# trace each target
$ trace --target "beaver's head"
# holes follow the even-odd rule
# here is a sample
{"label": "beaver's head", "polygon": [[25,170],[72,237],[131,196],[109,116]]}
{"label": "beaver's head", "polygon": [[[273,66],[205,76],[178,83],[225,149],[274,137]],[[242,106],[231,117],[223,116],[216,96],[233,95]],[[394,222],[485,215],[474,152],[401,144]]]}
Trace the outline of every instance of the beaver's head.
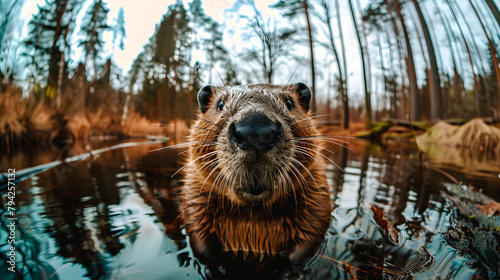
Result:
{"label": "beaver's head", "polygon": [[232,202],[241,205],[263,202],[269,204],[294,195],[304,184],[308,166],[313,160],[318,148],[308,136],[315,134],[314,124],[307,114],[311,98],[311,92],[307,86],[301,83],[283,86],[266,85],[254,85],[242,87],[224,87],[204,86],[197,95],[202,115],[194,126],[191,132],[191,164],[196,175],[204,179],[203,186],[198,186],[200,194],[207,193],[228,199]]}

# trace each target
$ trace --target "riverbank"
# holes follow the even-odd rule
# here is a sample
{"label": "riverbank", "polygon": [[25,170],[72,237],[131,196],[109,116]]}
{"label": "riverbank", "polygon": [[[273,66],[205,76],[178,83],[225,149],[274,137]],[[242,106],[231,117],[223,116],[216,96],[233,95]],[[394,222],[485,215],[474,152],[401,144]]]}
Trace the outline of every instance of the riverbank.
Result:
{"label": "riverbank", "polygon": [[98,106],[85,106],[85,102],[74,93],[73,98],[65,101],[57,109],[53,104],[43,93],[38,96],[24,97],[22,89],[11,84],[0,95],[0,151],[9,153],[27,146],[46,146],[50,145],[63,146],[77,142],[86,142],[98,139],[113,139],[120,140],[131,138],[148,136],[165,137],[173,128],[165,126],[153,126],[151,121],[134,110],[133,104],[125,109],[123,102],[119,102],[120,97],[118,92],[111,91],[107,93],[109,100],[118,100],[110,103],[103,102]]}

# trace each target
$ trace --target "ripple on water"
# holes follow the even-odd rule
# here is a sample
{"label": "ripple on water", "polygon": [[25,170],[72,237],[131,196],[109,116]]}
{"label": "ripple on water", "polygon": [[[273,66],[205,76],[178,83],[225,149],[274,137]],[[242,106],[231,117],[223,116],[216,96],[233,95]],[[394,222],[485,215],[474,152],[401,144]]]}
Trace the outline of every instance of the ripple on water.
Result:
{"label": "ripple on water", "polygon": [[[160,145],[142,145],[100,153],[99,157],[92,158],[64,169],[64,176],[51,169],[18,184],[19,239],[24,243],[19,248],[31,260],[19,269],[25,272],[36,271],[49,275],[56,273],[59,279],[105,279],[109,278],[130,279],[197,279],[206,277],[205,268],[194,259],[183,230],[178,222],[176,206],[180,176],[170,177],[179,167],[177,151],[167,150],[156,153],[148,153]],[[463,256],[448,244],[441,233],[454,224],[453,208],[443,197],[439,191],[444,190],[472,199],[482,199],[466,188],[447,183],[449,179],[433,171],[421,170],[412,157],[412,151],[392,151],[377,146],[354,144],[355,154],[337,147],[330,147],[340,168],[330,164],[327,175],[336,207],[332,213],[333,219],[325,240],[314,257],[304,266],[302,272],[296,267],[287,268],[289,275],[310,279],[381,279],[410,277],[414,279],[467,279],[484,275],[468,256]],[[385,232],[374,220],[371,205],[379,207],[399,232],[399,242],[389,241]],[[4,223],[0,230],[0,239],[4,241],[8,233]],[[6,253],[7,247],[3,244],[1,251]],[[38,279],[36,274],[30,279]],[[2,263],[0,269],[5,270]]]}

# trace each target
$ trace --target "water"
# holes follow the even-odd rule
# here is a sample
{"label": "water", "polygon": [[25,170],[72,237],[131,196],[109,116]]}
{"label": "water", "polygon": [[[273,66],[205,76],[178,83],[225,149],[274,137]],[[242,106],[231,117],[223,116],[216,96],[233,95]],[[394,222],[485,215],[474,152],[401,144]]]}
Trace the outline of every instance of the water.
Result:
{"label": "water", "polygon": [[[145,141],[125,148],[116,148],[87,158],[66,163],[39,173],[17,184],[15,201],[16,229],[16,274],[7,271],[6,255],[9,251],[7,223],[8,212],[3,212],[0,233],[2,260],[0,267],[0,279],[34,279],[206,279],[205,267],[194,258],[179,221],[176,207],[181,175],[171,176],[180,166],[181,150],[150,151],[172,143],[153,143]],[[429,159],[427,167],[421,167],[419,153],[409,145],[387,147],[360,141],[353,141],[349,146],[358,153],[336,146],[328,147],[335,155],[330,155],[338,165],[328,164],[328,178],[335,207],[332,223],[325,240],[314,257],[303,267],[286,267],[279,275],[311,279],[446,279],[465,279],[493,274],[448,244],[443,234],[455,223],[454,206],[443,197],[441,192],[457,186],[446,174],[466,183],[471,182],[498,202],[500,181],[496,172],[481,172],[480,176],[470,176],[471,172],[461,172],[462,166],[442,166],[437,159]],[[1,161],[2,171],[15,167],[17,171],[38,164],[54,161],[63,154],[70,156],[84,152],[85,148],[72,147],[61,151],[55,148],[28,151]],[[397,236],[391,239],[375,220],[373,206],[377,206],[392,223]],[[103,142],[100,146],[109,146],[116,143]],[[8,201],[5,193],[2,198],[4,203]],[[500,165],[495,157],[492,164]]]}

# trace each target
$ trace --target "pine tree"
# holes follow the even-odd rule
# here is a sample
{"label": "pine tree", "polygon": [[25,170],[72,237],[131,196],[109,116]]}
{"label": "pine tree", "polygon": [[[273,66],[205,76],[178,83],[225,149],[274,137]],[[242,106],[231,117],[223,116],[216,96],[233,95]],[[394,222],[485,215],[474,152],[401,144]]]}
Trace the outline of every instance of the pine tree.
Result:
{"label": "pine tree", "polygon": [[101,0],[94,0],[93,4],[89,6],[83,18],[80,31],[85,38],[79,42],[82,47],[83,45],[84,59],[87,65],[87,70],[90,75],[90,80],[94,81],[98,78],[98,74],[102,71],[105,61],[102,53],[104,44],[103,37],[103,33],[111,28],[107,23],[107,17],[109,10],[106,3]]}
{"label": "pine tree", "polygon": [[[193,0],[189,5],[189,9],[192,27],[191,26],[192,34],[191,36],[194,49],[199,49],[205,51],[208,62],[206,66],[200,64],[200,67],[208,67],[209,71],[208,76],[208,84],[212,84],[213,71],[214,65],[219,61],[225,62],[230,59],[227,52],[222,43],[223,39],[223,35],[220,24],[207,15],[205,13],[201,5],[201,0]],[[203,37],[198,36],[199,31],[205,34]]]}
{"label": "pine tree", "polygon": [[[247,62],[256,64],[260,68],[261,78],[257,77],[257,81],[262,82],[273,83],[273,76],[276,71],[280,59],[288,54],[288,45],[291,41],[291,37],[297,32],[293,29],[279,29],[277,21],[271,22],[270,19],[266,20],[264,18],[261,11],[257,9],[254,0],[241,0],[236,2],[235,6],[235,10],[237,10],[243,5],[249,6],[253,11],[253,15],[249,16],[244,15],[240,15],[241,18],[247,20],[247,31],[244,35],[245,40],[250,40],[253,38],[257,38],[260,43],[260,47],[253,46],[245,50],[242,55]],[[256,70],[252,69],[253,73]]]}
{"label": "pine tree", "polygon": [[316,74],[315,66],[313,37],[312,26],[309,14],[310,14],[310,6],[307,0],[296,0],[292,1],[288,0],[280,0],[272,6],[275,8],[286,10],[283,14],[285,17],[294,18],[301,14],[305,16],[307,26],[308,40],[310,58],[310,62],[312,86],[312,93],[311,108],[314,113],[316,109],[316,81],[315,72]]}
{"label": "pine tree", "polygon": [[56,108],[60,107],[61,94],[64,83],[67,79],[67,62],[70,50],[68,42],[68,38],[72,32],[73,25],[80,10],[82,5],[82,0],[46,0],[45,5],[39,7],[39,12],[29,21],[30,34],[24,41],[25,50],[22,54],[27,57],[33,73],[32,77],[43,84],[47,84],[46,94],[50,99],[57,96],[56,103]]}
{"label": "pine tree", "polygon": [[13,74],[17,67],[15,57],[15,53],[13,50],[17,47],[15,37],[21,32],[19,21],[20,10],[24,1],[14,0],[4,0],[0,6],[0,89],[4,74],[9,75]]}
{"label": "pine tree", "polygon": [[34,83],[44,83],[49,74],[48,73],[48,68],[50,57],[50,46],[52,42],[51,37],[43,34],[51,32],[43,27],[43,24],[48,21],[47,16],[49,12],[46,8],[40,7],[38,13],[33,16],[28,25],[29,29],[29,34],[24,41],[24,47],[21,55],[29,61],[28,66],[30,73],[30,77]]}
{"label": "pine tree", "polygon": [[119,10],[118,14],[114,21],[112,28],[113,34],[113,52],[115,49],[117,39],[119,42],[118,46],[120,50],[124,50],[124,39],[126,38],[125,25],[124,11],[122,7]]}

